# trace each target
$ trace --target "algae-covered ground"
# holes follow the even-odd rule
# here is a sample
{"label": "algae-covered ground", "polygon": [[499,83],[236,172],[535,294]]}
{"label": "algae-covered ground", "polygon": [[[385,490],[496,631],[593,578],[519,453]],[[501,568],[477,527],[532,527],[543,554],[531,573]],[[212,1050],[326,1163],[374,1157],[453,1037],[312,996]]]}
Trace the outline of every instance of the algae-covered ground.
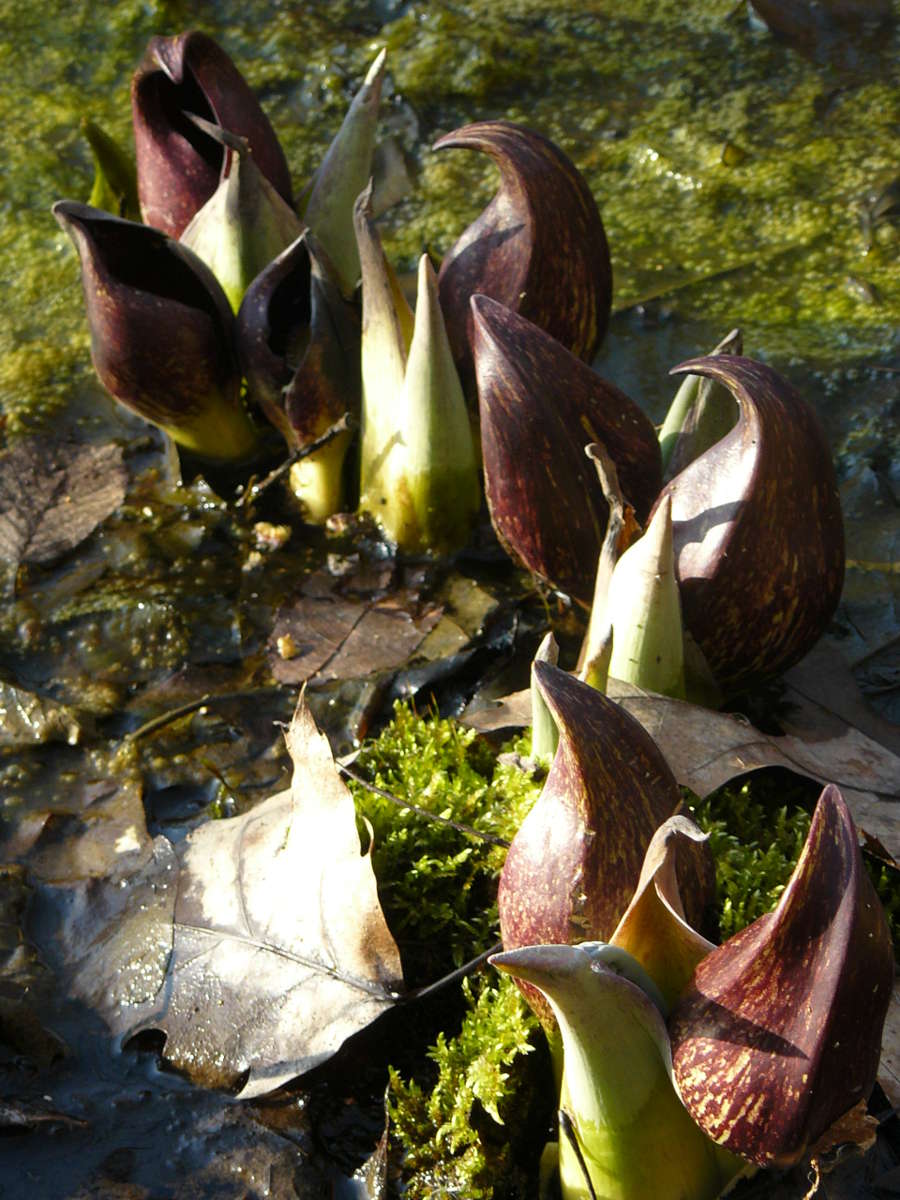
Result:
{"label": "algae-covered ground", "polygon": [[[0,271],[6,315],[0,327],[0,448],[12,447],[26,435],[122,444],[136,458],[146,427],[110,402],[92,373],[76,255],[49,210],[57,198],[88,199],[94,172],[81,121],[91,119],[129,146],[129,80],[150,35],[200,27],[222,43],[256,89],[285,147],[298,193],[310,177],[378,47],[389,48],[381,132],[403,148],[414,190],[384,218],[385,244],[398,267],[409,270],[424,247],[438,259],[493,192],[495,170],[477,153],[429,149],[439,135],[473,120],[504,117],[534,126],[558,142],[585,174],[602,212],[614,263],[614,318],[596,365],[659,420],[673,390],[667,371],[741,327],[746,351],[782,369],[819,410],[835,453],[848,533],[848,576],[835,627],[862,683],[887,715],[900,715],[896,689],[900,591],[898,376],[900,372],[900,236],[891,221],[900,107],[900,34],[895,24],[840,26],[820,14],[811,30],[781,41],[733,0],[366,2],[84,2],[0,0]],[[290,600],[323,546],[260,549],[219,499],[200,486],[159,507],[146,479],[112,520],[56,574],[34,569],[0,615],[0,675],[75,709],[88,747],[13,747],[0,766],[0,799],[10,826],[43,804],[67,827],[96,778],[141,771],[155,828],[233,811],[284,784],[284,753],[250,755],[289,714],[291,696],[273,685],[256,658],[273,610]],[[479,976],[449,1005],[448,1032],[423,1038],[412,1057],[394,1059],[392,1114],[420,1193],[462,1186],[465,1194],[525,1195],[537,1144],[519,1162],[511,1129],[541,1128],[536,1034],[512,986]],[[108,1061],[102,1034],[54,1077],[53,1100],[89,1116],[98,1139],[92,1160],[71,1130],[46,1141],[46,1196],[67,1196],[97,1180],[133,1185],[135,1195],[188,1195],[183,1180],[197,1172],[196,1194],[231,1195],[223,1181],[241,1157],[217,1140],[223,1105],[133,1064]],[[415,984],[483,949],[495,926],[491,892],[503,854],[424,827],[356,790],[360,810],[373,828],[382,895]],[[363,750],[362,766],[387,788],[429,792],[434,807],[507,838],[538,785],[450,722],[429,728],[403,708],[380,743]],[[772,905],[802,839],[803,819],[786,799],[774,816],[738,790],[698,810],[719,856],[723,930],[728,933]],[[196,714],[114,752],[145,710],[162,711],[222,687],[220,674],[240,662],[232,708]],[[323,1143],[350,1170],[373,1143],[328,1110],[329,1132],[291,1132],[319,1186]],[[28,1196],[28,1149],[15,1148],[9,1194]],[[272,1195],[319,1194],[309,1182],[293,1193],[270,1181]],[[64,1031],[84,1034],[66,1009]],[[193,675],[169,680],[188,661]],[[103,735],[91,749],[91,720]]]}
{"label": "algae-covered ground", "polygon": [[[414,173],[415,191],[388,216],[388,247],[400,266],[411,266],[424,246],[439,257],[491,193],[495,174],[486,159],[469,151],[430,151],[436,136],[468,121],[501,116],[528,123],[557,140],[584,172],[604,214],[615,270],[615,321],[597,365],[659,419],[672,389],[665,374],[677,361],[709,349],[735,324],[744,330],[746,351],[782,366],[822,412],[838,461],[854,552],[848,594],[872,621],[887,606],[896,620],[896,542],[887,519],[897,482],[895,377],[900,283],[891,208],[900,102],[896,28],[829,25],[821,15],[788,46],[731,0],[696,3],[456,3],[157,3],[28,5],[8,0],[0,6],[2,205],[0,264],[6,311],[0,334],[0,392],[7,440],[28,429],[77,427],[77,437],[125,436],[135,425],[115,414],[92,375],[74,251],[48,213],[53,200],[89,196],[93,169],[80,121],[92,119],[129,144],[129,79],[150,35],[199,26],[222,41],[257,90],[285,146],[298,190],[309,178],[377,47],[388,46],[389,76],[382,131],[402,144]],[[866,603],[874,587],[884,602]]]}

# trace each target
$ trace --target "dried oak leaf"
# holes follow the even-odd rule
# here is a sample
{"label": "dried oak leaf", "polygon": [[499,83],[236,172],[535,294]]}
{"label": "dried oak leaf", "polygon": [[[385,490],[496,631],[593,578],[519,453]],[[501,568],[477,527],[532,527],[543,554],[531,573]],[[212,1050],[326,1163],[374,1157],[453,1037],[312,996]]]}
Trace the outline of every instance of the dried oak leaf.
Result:
{"label": "dried oak leaf", "polygon": [[336,769],[328,746],[301,697],[286,738],[294,769],[291,786],[237,818],[210,821],[193,832],[176,850],[163,838],[156,838],[154,860],[133,883],[127,908],[90,939],[82,935],[73,986],[82,999],[102,1010],[112,1027],[123,1036],[156,1029],[165,1034],[164,1059],[206,1086],[239,1087],[242,1099],[266,1094],[329,1058],[344,1042],[392,1005],[403,982],[399,953],[382,914],[370,859],[361,853],[353,802]]}
{"label": "dried oak leaf", "polygon": [[97,526],[119,507],[125,497],[127,476],[120,447],[113,445],[95,446],[48,442],[35,438],[18,443],[0,457],[0,558],[14,568],[24,563],[48,563],[75,547],[92,533]]}

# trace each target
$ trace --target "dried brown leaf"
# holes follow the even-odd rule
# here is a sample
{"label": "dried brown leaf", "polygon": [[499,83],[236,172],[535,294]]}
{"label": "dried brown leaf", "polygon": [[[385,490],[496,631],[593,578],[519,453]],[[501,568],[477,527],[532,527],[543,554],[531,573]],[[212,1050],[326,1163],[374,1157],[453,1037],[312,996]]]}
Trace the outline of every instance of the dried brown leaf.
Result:
{"label": "dried brown leaf", "polygon": [[117,885],[85,898],[68,930],[68,942],[80,959],[73,978],[76,994],[102,1011],[114,1029],[123,1034],[160,1029],[166,1036],[164,1056],[175,1068],[210,1086],[240,1086],[243,1098],[265,1094],[327,1059],[350,1037],[391,1006],[402,983],[399,953],[382,914],[370,859],[361,853],[352,798],[337,773],[326,738],[318,732],[302,698],[286,736],[295,771],[290,789],[272,796],[241,817],[208,822],[197,829],[176,849],[162,836],[153,842],[153,858],[139,875],[130,878],[124,901]]}

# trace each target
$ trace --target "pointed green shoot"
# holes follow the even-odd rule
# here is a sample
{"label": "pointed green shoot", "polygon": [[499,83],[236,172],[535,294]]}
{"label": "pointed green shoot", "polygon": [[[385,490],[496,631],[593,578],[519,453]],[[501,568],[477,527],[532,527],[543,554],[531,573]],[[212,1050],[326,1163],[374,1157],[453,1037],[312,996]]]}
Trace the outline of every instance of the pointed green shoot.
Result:
{"label": "pointed green shoot", "polygon": [[599,481],[609,508],[606,531],[599,553],[590,618],[576,669],[579,679],[599,691],[606,692],[612,648],[612,629],[608,614],[607,600],[610,581],[617,561],[628,542],[639,530],[631,508],[626,504],[621,491],[615,464],[604,446],[595,442],[585,446],[585,454],[594,463]]}
{"label": "pointed green shoot", "polygon": [[[535,680],[533,664],[531,674],[532,732],[532,757],[551,761],[557,749],[559,738],[559,730],[552,714]],[[535,656],[534,662],[544,662],[557,666],[559,650],[552,632],[548,632],[542,641]]]}
{"label": "pointed green shoot", "polygon": [[335,268],[340,286],[346,297],[353,292],[360,277],[360,257],[354,233],[354,204],[371,176],[379,105],[387,50],[382,49],[372,64],[314,178],[304,213],[305,221],[322,243]]}
{"label": "pointed green shoot", "polygon": [[672,533],[671,499],[667,494],[652,516],[646,532],[626,550],[617,563],[610,580],[607,603],[607,619],[613,630],[613,643],[608,672],[612,677],[661,694],[679,698],[685,697],[684,654],[679,590],[675,575]]}
{"label": "pointed green shoot", "polygon": [[[670,479],[707,449],[721,439],[735,425],[738,415],[737,404],[727,388],[714,380],[695,375],[686,374],[671,404],[659,433],[664,479]],[[736,328],[729,332],[723,340],[711,351],[711,355],[725,354],[742,355],[742,332]]]}
{"label": "pointed green shoot", "polygon": [[89,202],[92,207],[104,210],[129,220],[140,221],[140,209],[137,189],[137,178],[134,160],[94,121],[83,119],[81,129],[91,148],[94,164],[94,180]]}
{"label": "pointed green shoot", "polygon": [[386,261],[370,217],[371,189],[367,189],[356,208],[356,224],[363,275],[362,379],[363,388],[360,509],[372,514],[388,538],[405,552],[445,554],[458,549],[466,542],[481,501],[475,453],[464,397],[452,357],[438,300],[435,274],[426,254],[419,262],[417,304],[412,333],[408,336],[410,314],[395,276]]}
{"label": "pointed green shoot", "polygon": [[376,516],[381,505],[380,477],[396,439],[396,414],[403,386],[414,320],[412,311],[404,296],[395,273],[385,257],[372,216],[372,182],[358,197],[354,210],[354,222],[362,275],[362,320],[361,353],[362,392],[360,471],[360,508]]}
{"label": "pointed green shoot", "polygon": [[590,1200],[591,1194],[609,1200],[713,1200],[742,1165],[725,1157],[691,1120],[671,1084],[669,1043],[664,1021],[656,1004],[641,986],[642,969],[621,952],[617,962],[603,962],[609,948],[594,942],[574,946],[550,945],[524,947],[492,956],[492,965],[541,989],[552,1007],[562,1032],[564,1063],[559,1109],[567,1116],[568,1135],[561,1129],[559,1156],[562,1200]]}
{"label": "pointed green shoot", "polygon": [[179,240],[206,262],[219,281],[234,311],[238,311],[244,293],[260,272],[302,233],[303,225],[298,216],[255,165],[245,141],[198,117],[191,119],[210,136],[223,143],[227,149],[225,171],[217,189],[185,228]]}

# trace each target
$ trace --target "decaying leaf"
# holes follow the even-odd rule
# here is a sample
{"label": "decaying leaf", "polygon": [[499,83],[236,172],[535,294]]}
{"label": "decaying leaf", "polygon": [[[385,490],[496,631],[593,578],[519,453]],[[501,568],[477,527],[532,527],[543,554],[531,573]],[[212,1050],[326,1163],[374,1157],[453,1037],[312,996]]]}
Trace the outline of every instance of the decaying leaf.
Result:
{"label": "decaying leaf", "polygon": [[392,601],[380,603],[332,596],[322,597],[304,596],[287,612],[279,616],[271,638],[276,651],[271,658],[273,673],[280,682],[298,684],[314,676],[320,682],[338,679],[350,679],[401,666],[409,659],[440,618],[440,610],[434,608],[418,619]]}
{"label": "decaying leaf", "polygon": [[364,1027],[394,1002],[402,977],[398,950],[383,918],[369,857],[361,853],[352,799],[336,771],[326,739],[318,731],[302,698],[286,736],[295,771],[290,789],[274,795],[243,816],[204,824],[175,849],[164,837],[155,838],[153,860],[129,883],[126,902],[96,893],[79,910],[80,931],[69,930],[69,941],[81,949],[74,980],[75,993],[102,1011],[113,1028],[123,1036],[155,1028],[166,1035],[164,1056],[175,1068],[208,1085],[239,1087],[242,1098],[264,1095],[330,1057],[350,1035]]}
{"label": "decaying leaf", "polygon": [[900,756],[900,726],[882,716],[866,702],[851,668],[840,651],[824,637],[808,655],[785,675],[786,696],[791,708],[778,719],[785,731],[805,738],[821,740],[850,725]]}
{"label": "decaying leaf", "polygon": [[122,503],[126,490],[126,475],[121,448],[115,445],[93,446],[48,443],[45,439],[31,439],[19,443],[0,457],[0,558],[15,568],[24,563],[48,563],[79,544]]}
{"label": "decaying leaf", "polygon": [[900,758],[858,730],[845,726],[842,733],[815,742],[793,735],[774,736],[760,732],[745,719],[645,693],[626,685],[614,684],[610,692],[655,738],[679,782],[702,798],[736,776],[767,766],[782,767],[825,784],[834,783],[840,788],[858,828],[876,837],[895,859],[900,858],[900,823]]}
{"label": "decaying leaf", "polygon": [[[37,950],[27,939],[23,929],[30,892],[24,870],[19,866],[0,865],[0,1058],[4,1058],[10,1050],[22,1060],[45,1070],[68,1053],[64,1042],[44,1025],[49,999],[56,990],[56,981]],[[0,1127],[10,1121],[0,1102]],[[10,1100],[8,1082],[5,1087],[6,1099]]]}
{"label": "decaying leaf", "polygon": [[70,790],[63,801],[53,809],[35,809],[24,813],[5,836],[0,835],[0,855],[26,862],[31,877],[36,880],[60,885],[129,876],[143,865],[151,855],[151,840],[147,832],[140,788],[134,777],[117,780],[99,779]]}

